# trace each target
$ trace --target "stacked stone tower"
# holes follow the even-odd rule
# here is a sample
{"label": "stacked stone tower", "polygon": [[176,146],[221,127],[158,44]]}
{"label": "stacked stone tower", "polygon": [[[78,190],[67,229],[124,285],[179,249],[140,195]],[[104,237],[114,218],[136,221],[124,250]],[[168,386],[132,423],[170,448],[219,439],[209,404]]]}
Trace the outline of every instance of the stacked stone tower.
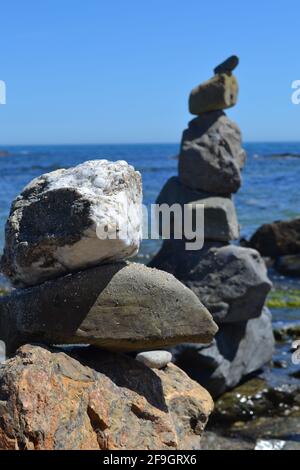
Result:
{"label": "stacked stone tower", "polygon": [[204,205],[204,247],[200,250],[186,250],[186,239],[177,239],[165,240],[160,251],[149,265],[171,273],[193,290],[212,314],[219,327],[219,332],[210,346],[185,344],[176,348],[174,352],[177,362],[195,379],[206,386],[215,397],[234,386],[245,376],[257,370],[271,359],[274,345],[270,314],[264,307],[266,297],[271,287],[264,262],[257,251],[229,244],[239,238],[239,226],[232,195],[238,191],[241,185],[241,172],[246,160],[246,154],[242,147],[240,129],[226,116],[224,109],[236,105],[238,94],[238,83],[232,72],[239,62],[237,56],[232,56],[214,69],[214,77],[192,90],[189,99],[189,111],[197,117],[192,120],[183,134],[180,151],[178,176],[169,179],[159,195],[157,203],[191,205],[195,208],[197,203]]}

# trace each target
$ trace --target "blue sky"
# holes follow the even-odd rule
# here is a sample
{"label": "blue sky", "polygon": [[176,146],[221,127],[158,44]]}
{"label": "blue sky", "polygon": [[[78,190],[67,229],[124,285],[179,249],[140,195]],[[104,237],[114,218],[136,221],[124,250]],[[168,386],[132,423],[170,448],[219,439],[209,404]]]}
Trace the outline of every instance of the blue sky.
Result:
{"label": "blue sky", "polygon": [[199,0],[116,0],[112,1],[92,0],[11,0],[1,3],[1,58],[0,79],[5,81],[7,86],[7,105],[0,105],[0,145],[15,144],[164,142],[177,142],[190,117],[187,108],[188,95],[192,87],[211,76],[213,67],[232,53],[240,56],[241,62],[236,74],[240,83],[240,98],[237,106],[227,114],[239,124],[247,141],[300,140],[300,107],[291,103],[291,82],[300,78],[300,1],[264,0],[246,2],[235,0],[206,2]]}

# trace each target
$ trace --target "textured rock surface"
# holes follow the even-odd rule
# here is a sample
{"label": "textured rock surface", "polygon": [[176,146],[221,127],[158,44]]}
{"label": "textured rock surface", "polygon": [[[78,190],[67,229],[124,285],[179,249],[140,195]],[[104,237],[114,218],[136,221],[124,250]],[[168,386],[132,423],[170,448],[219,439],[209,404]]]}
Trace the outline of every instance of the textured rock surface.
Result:
{"label": "textured rock surface", "polygon": [[287,255],[279,258],[277,261],[275,266],[278,271],[282,274],[286,276],[296,277],[300,277],[300,253],[297,255]]}
{"label": "textured rock surface", "polygon": [[266,308],[260,317],[244,323],[223,324],[212,345],[205,347],[198,345],[181,345],[173,349],[173,354],[177,365],[185,370],[191,378],[198,381],[203,386],[208,389],[213,396],[219,396],[228,389],[232,388],[238,384],[242,378],[259,369],[268,362],[271,361],[274,347],[274,339],[272,329],[271,316]]}
{"label": "textured rock surface", "polygon": [[258,250],[263,256],[275,258],[286,255],[300,254],[300,218],[292,220],[275,222],[261,226],[251,238],[248,245]]}
{"label": "textured rock surface", "polygon": [[236,79],[233,75],[229,75],[225,73],[216,75],[207,81],[194,88],[191,93],[189,99],[189,110],[191,114],[198,115],[209,112],[229,108],[236,104],[238,96],[238,83]]}
{"label": "textured rock surface", "polygon": [[214,72],[215,74],[226,73],[232,73],[233,70],[237,67],[239,63],[239,58],[235,55],[233,55],[227,58],[227,59],[217,66],[215,67]]}
{"label": "textured rock surface", "polygon": [[188,128],[183,134],[179,159],[179,177],[182,183],[193,189],[224,195],[234,193],[240,188],[241,182],[241,176],[240,171],[244,164],[246,156],[245,152],[241,147],[241,133],[236,124],[229,120],[227,116],[222,112],[208,113],[191,121]]}
{"label": "textured rock surface", "polygon": [[[233,202],[230,198],[224,198],[216,196],[211,196],[210,194],[190,189],[181,183],[178,177],[172,177],[166,183],[158,197],[156,203],[160,205],[165,204],[171,206],[174,204],[180,204],[182,207],[182,212],[184,215],[184,206],[188,204],[191,209],[197,204],[204,204],[204,237],[206,240],[225,241],[225,242],[239,238],[239,226],[235,209]],[[171,233],[174,233],[174,224],[171,222]],[[160,234],[162,231],[160,226]]]}
{"label": "textured rock surface", "polygon": [[207,243],[204,249],[199,251],[185,251],[183,241],[172,240],[164,242],[162,249],[151,262],[150,266],[170,272],[192,290],[201,300],[211,313],[217,323],[245,321],[259,316],[263,307],[266,297],[272,285],[267,276],[267,270],[261,257],[255,250],[233,246],[224,246]]}
{"label": "textured rock surface", "polygon": [[0,298],[0,338],[5,340],[10,350],[26,342],[38,341],[47,344],[66,344],[83,343],[92,344],[106,349],[123,351],[132,350],[154,349],[184,342],[210,342],[218,329],[209,312],[200,302],[195,294],[171,275],[139,264],[122,262],[93,268],[30,288],[17,291],[10,296]]}
{"label": "textured rock surface", "polygon": [[60,351],[52,352],[42,347],[27,345],[21,348],[14,357],[7,361],[0,369],[0,449],[63,450],[118,450],[162,449],[167,450],[199,448],[201,435],[211,412],[213,405],[210,395],[200,386],[188,378],[186,374],[171,363],[162,371],[153,371],[129,357],[87,349],[72,357]]}
{"label": "textured rock surface", "polygon": [[[84,163],[74,168],[58,170],[41,176],[32,181],[13,202],[10,215],[6,226],[6,241],[0,269],[12,280],[16,286],[34,285],[49,279],[90,266],[105,262],[124,259],[137,254],[141,237],[141,213],[142,191],[140,174],[124,161],[112,162],[105,160],[97,160]],[[104,239],[103,233],[116,233],[116,239]],[[102,239],[98,238],[102,233]]]}
{"label": "textured rock surface", "polygon": [[154,351],[142,352],[138,354],[137,353],[136,360],[137,360],[142,363],[151,368],[160,369],[164,368],[166,365],[172,361],[172,355],[169,351],[165,351],[159,350],[161,351]]}

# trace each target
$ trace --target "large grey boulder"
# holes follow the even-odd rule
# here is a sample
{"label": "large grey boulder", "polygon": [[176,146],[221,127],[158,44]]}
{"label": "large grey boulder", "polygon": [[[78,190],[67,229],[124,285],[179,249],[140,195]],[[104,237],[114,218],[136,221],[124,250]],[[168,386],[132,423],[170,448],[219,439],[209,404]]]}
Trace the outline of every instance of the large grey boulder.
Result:
{"label": "large grey boulder", "polygon": [[229,120],[227,116],[221,111],[218,111],[205,114],[191,121],[188,127],[183,134],[179,159],[179,177],[181,182],[190,188],[217,194],[226,195],[237,192],[241,184],[241,175],[240,171],[244,166],[246,155],[241,146],[241,133],[236,124]]}
{"label": "large grey boulder", "polygon": [[136,254],[138,250],[142,232],[142,187],[140,174],[124,161],[112,162],[105,160],[97,160],[84,163],[74,168],[58,170],[41,176],[32,181],[13,202],[9,218],[7,222],[5,246],[0,269],[10,278],[14,285],[21,287],[40,283],[46,280],[101,263],[125,259]]}
{"label": "large grey boulder", "polygon": [[53,280],[31,288],[17,290],[9,296],[0,298],[0,338],[6,342],[8,350],[13,350],[18,346],[27,342],[37,342],[45,344],[88,344],[115,351],[151,350],[184,342],[211,342],[218,329],[210,314],[194,293],[169,274],[134,263],[130,264],[124,262],[100,266]]}
{"label": "large grey boulder", "polygon": [[[179,178],[174,176],[167,181],[157,199],[155,203],[159,205],[166,204],[171,207],[175,204],[179,204],[182,209],[182,213],[184,216],[184,208],[188,209],[193,212],[196,206],[202,204],[204,207],[204,240],[224,241],[226,242],[239,238],[239,226],[236,212],[233,201],[229,198],[225,198],[218,196],[213,196],[208,193],[193,190],[184,185],[180,182]],[[174,224],[171,219],[171,235],[174,231]],[[162,233],[162,227],[160,227],[160,233]]]}
{"label": "large grey boulder", "polygon": [[198,251],[184,251],[184,241],[178,240],[165,241],[161,250],[151,262],[149,266],[164,270],[171,273],[191,289],[210,311],[217,323],[228,323],[245,321],[259,316],[263,307],[266,297],[272,286],[271,282],[268,278],[265,264],[258,252],[252,249],[214,243],[206,243],[203,249]]}
{"label": "large grey boulder", "polygon": [[227,390],[234,387],[246,376],[258,370],[272,359],[272,355],[274,350],[274,339],[272,329],[271,316],[268,310],[265,308],[260,317],[250,320],[246,322],[223,325],[212,344],[207,347],[189,344],[176,347],[172,351],[177,365],[185,370],[191,378],[198,381],[203,386],[215,397],[220,395]]}

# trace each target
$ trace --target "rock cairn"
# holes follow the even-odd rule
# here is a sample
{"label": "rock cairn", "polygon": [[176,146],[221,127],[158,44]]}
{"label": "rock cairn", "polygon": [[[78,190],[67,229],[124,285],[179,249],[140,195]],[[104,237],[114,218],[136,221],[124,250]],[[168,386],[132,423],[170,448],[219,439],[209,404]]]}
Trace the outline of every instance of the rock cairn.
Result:
{"label": "rock cairn", "polygon": [[257,370],[271,359],[274,345],[270,314],[264,307],[266,297],[271,287],[264,262],[257,251],[229,244],[234,240],[239,238],[239,226],[232,196],[241,186],[241,171],[247,158],[241,144],[241,133],[236,124],[230,121],[223,110],[234,105],[237,101],[238,87],[237,81],[232,72],[238,63],[238,58],[234,55],[215,68],[215,76],[192,91],[189,100],[189,111],[197,116],[183,133],[179,158],[179,174],[167,181],[158,198],[157,204],[204,204],[204,247],[200,250],[186,250],[186,240],[169,239],[164,241],[161,249],[149,265],[170,272],[192,290],[210,311],[219,326],[219,331],[211,346],[185,344],[174,350],[176,361],[192,377],[201,383],[215,396],[238,384],[243,377]]}
{"label": "rock cairn", "polygon": [[[209,312],[194,293],[170,274],[125,260],[137,253],[142,235],[142,187],[140,174],[124,161],[97,160],[84,163],[74,168],[55,171],[33,180],[13,202],[6,226],[6,242],[0,268],[17,288],[9,295],[0,299],[0,340],[4,341],[11,356],[0,368],[0,449],[166,449],[197,448],[213,405],[209,394],[173,364],[169,352],[151,350],[185,342],[210,343],[218,329]],[[135,351],[140,353],[136,360],[123,354]],[[117,238],[103,237],[103,231],[107,234],[117,233]],[[68,345],[62,349],[52,345]],[[37,343],[42,346],[26,344]]]}

